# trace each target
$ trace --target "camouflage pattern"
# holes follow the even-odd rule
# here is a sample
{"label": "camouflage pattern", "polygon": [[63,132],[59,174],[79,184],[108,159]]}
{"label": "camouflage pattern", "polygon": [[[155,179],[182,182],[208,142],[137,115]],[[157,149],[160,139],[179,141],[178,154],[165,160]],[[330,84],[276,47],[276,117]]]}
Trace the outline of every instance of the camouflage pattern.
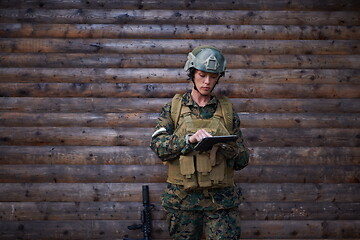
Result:
{"label": "camouflage pattern", "polygon": [[[182,154],[184,155],[193,150],[193,145],[185,143],[185,138],[180,138],[174,134],[174,124],[171,118],[171,102],[163,107],[154,130],[165,128],[166,132],[151,139],[150,147],[159,157],[162,161],[166,161],[178,158]],[[212,117],[216,110],[218,102],[217,98],[214,95],[205,107],[200,107],[193,101],[189,92],[183,95],[182,103],[190,108],[192,116],[201,119],[208,119]],[[248,157],[247,150],[243,144],[242,134],[240,128],[240,120],[236,112],[234,110],[233,117],[233,130],[232,134],[239,136],[237,143],[238,151],[242,153],[237,155],[235,158],[229,161],[235,162],[232,164],[233,166],[236,162],[239,167],[233,169],[240,170],[248,164]]]}
{"label": "camouflage pattern", "polygon": [[195,190],[185,191],[182,186],[168,183],[164,193],[162,197],[162,204],[165,208],[169,208],[178,210],[195,211],[211,211],[223,209],[227,209],[236,207],[240,204],[241,198],[241,190],[236,186],[227,187],[223,188],[216,188],[204,190]]}
{"label": "camouflage pattern", "polygon": [[218,210],[219,211],[175,211],[172,209],[167,209],[167,220],[170,234],[173,239],[180,240],[184,239],[193,240],[200,240],[204,230],[206,239],[213,240],[234,240],[239,239],[241,234],[240,217],[239,208],[235,208]]}
{"label": "camouflage pattern", "polygon": [[[240,205],[241,193],[240,189],[236,186],[203,190],[193,190],[185,191],[183,186],[168,183],[165,192],[162,197],[162,205],[168,212],[169,229],[174,239],[200,239],[198,235],[203,233],[200,230],[205,222],[207,239],[237,239],[240,235],[240,230],[237,207]],[[163,128],[167,130],[151,138],[150,147],[159,157],[163,162],[176,160],[181,156],[193,151],[194,144],[187,144],[184,137],[179,137],[174,134],[175,127],[171,117],[171,102],[163,107],[155,127],[155,131]],[[233,114],[233,131],[230,133],[239,136],[239,139],[236,143],[229,147],[227,164],[235,170],[239,170],[248,165],[248,150],[243,144],[242,134],[240,128],[240,119],[235,111]],[[208,119],[212,117],[216,110],[218,101],[213,95],[205,107],[198,106],[191,98],[190,91],[183,96],[182,103],[190,108],[192,117],[199,119]]]}

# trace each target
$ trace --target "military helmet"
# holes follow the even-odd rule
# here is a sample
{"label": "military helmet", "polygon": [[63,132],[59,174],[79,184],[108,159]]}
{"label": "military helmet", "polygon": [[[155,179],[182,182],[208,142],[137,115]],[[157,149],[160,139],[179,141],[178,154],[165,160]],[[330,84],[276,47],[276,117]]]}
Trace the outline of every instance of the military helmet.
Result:
{"label": "military helmet", "polygon": [[185,64],[184,69],[187,72],[190,68],[194,68],[198,70],[206,72],[222,74],[225,72],[226,66],[226,61],[223,55],[220,50],[215,47],[211,46],[198,46],[200,47],[196,47],[193,51],[188,54],[188,59]]}

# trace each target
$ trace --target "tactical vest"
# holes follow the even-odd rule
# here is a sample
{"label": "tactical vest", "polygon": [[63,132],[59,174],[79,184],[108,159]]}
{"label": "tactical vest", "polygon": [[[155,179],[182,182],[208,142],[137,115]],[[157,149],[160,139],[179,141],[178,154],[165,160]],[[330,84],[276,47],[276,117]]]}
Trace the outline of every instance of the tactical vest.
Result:
{"label": "tactical vest", "polygon": [[[182,155],[177,159],[167,162],[168,168],[168,177],[167,181],[174,184],[183,185],[185,189],[196,189],[217,188],[229,186],[233,186],[234,182],[233,178],[234,174],[234,170],[228,167],[225,159],[218,149],[220,147],[215,145],[210,151],[204,152],[199,152],[193,151],[187,155]],[[182,95],[176,94],[172,101],[172,106],[171,115],[174,122],[175,129],[174,134],[180,137],[184,137],[188,134],[193,134],[200,129],[204,129],[214,136],[229,135],[232,130],[232,106],[230,101],[225,98],[219,98],[219,103],[213,117],[209,119],[197,119],[192,116],[189,107],[181,104]]]}

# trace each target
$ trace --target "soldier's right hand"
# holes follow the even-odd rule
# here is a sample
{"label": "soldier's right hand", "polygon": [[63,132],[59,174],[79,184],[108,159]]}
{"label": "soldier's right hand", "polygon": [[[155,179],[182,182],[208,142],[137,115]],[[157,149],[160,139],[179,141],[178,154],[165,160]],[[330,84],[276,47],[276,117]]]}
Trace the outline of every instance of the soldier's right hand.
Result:
{"label": "soldier's right hand", "polygon": [[207,137],[211,137],[213,136],[204,129],[201,129],[199,130],[189,138],[189,142],[191,143],[195,143],[200,141],[204,138]]}

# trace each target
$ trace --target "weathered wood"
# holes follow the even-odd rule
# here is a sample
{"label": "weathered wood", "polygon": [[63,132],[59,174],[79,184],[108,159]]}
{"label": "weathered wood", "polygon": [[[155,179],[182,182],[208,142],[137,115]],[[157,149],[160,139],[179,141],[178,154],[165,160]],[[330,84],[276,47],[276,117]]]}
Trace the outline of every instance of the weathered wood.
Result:
{"label": "weathered wood", "polygon": [[[34,113],[12,112],[0,112],[0,125],[10,127],[99,127],[148,127],[153,128],[160,113]],[[241,127],[246,128],[266,127],[267,128],[291,128],[295,127],[310,128],[360,128],[359,114],[353,113],[265,113],[238,113],[241,123]]]}
{"label": "weathered wood", "polygon": [[[65,128],[59,127],[0,127],[0,143],[3,145],[51,145],[106,146],[148,146],[153,132],[153,128],[98,128],[76,127],[69,127]],[[323,146],[342,147],[360,147],[360,129],[326,129],[312,128],[308,129],[294,128],[268,128],[264,129],[256,128],[247,128],[242,130],[245,140],[253,147],[257,146],[268,147],[286,147],[290,146],[301,147],[319,147]]]}
{"label": "weathered wood", "polygon": [[[133,70],[135,69],[129,68],[91,68],[93,69],[86,68],[0,68],[1,75],[0,76],[0,82],[61,82],[65,83],[74,82],[75,78],[77,83],[87,83],[91,82],[100,83],[110,82],[115,83],[148,83],[146,82],[159,83],[186,83],[187,76],[185,71],[181,69],[148,68]],[[357,75],[356,70],[344,70],[346,71],[341,73],[347,77],[349,83],[356,82],[355,80]],[[304,74],[308,77],[312,77],[316,83],[318,77],[322,78],[318,74],[314,72],[315,76],[311,75],[311,72],[305,71]],[[252,73],[242,73],[236,72],[241,78],[244,74],[249,75]],[[322,75],[329,75],[330,80],[331,83],[331,74],[319,74]]]}
{"label": "weathered wood", "polygon": [[[0,201],[5,202],[81,202],[88,202],[96,201],[105,202],[109,201],[124,202],[133,201],[138,202],[142,201],[141,183],[2,183],[0,187],[1,192],[6,192],[7,194],[0,194]],[[242,188],[243,198],[244,202],[360,202],[360,186],[358,183],[352,184],[335,184],[293,183],[264,183],[260,184],[256,183],[237,183]],[[165,183],[145,183],[149,185],[150,193],[150,198],[155,202],[159,201],[166,185]]]}
{"label": "weathered wood", "polygon": [[[151,83],[144,84],[132,83],[42,83],[0,83],[0,97],[108,97],[113,98],[140,97],[153,98],[172,98],[176,93],[189,91],[193,88],[192,84],[186,83],[167,83],[165,84]],[[352,85],[316,84],[241,84],[222,83],[214,89],[214,94],[224,95],[230,98],[324,98],[360,98],[360,91]]]}
{"label": "weathered wood", "polygon": [[93,164],[104,164],[141,165],[150,165],[161,164],[160,159],[151,151],[149,147],[131,147],[119,146],[115,147],[107,146],[103,147],[97,146],[49,146],[20,146],[15,147],[9,146],[0,146],[0,164],[73,164],[77,165],[86,164],[84,165]]}
{"label": "weathered wood", "polygon": [[313,146],[315,147],[326,146],[341,147],[339,146],[352,147],[360,147],[360,134],[359,129],[321,129],[317,128],[311,129],[287,128],[281,129],[247,128],[242,130],[245,140],[248,141],[249,146],[264,146],[277,147],[284,146],[282,147],[295,146]]}
{"label": "weathered wood", "polygon": [[250,163],[252,165],[296,165],[330,165],[334,164],[339,166],[345,164],[353,164],[358,165],[360,162],[360,148],[338,148],[326,147],[308,148],[300,147],[292,148],[294,147],[278,148],[261,148],[258,147],[251,149],[252,157]]}
{"label": "weathered wood", "polygon": [[23,98],[0,98],[0,111],[5,111],[39,112],[114,112],[131,113],[154,112],[160,112],[162,106],[167,102],[172,100],[168,99],[150,99],[143,98],[135,100],[130,98],[27,98],[21,97]]}
{"label": "weathered wood", "polygon": [[[114,147],[108,146],[0,146],[0,164],[56,164],[79,165],[88,165],[97,164],[104,165],[108,164],[115,165],[155,165],[162,164],[159,158],[151,151],[149,147],[132,147],[118,146]],[[272,165],[276,166],[331,165],[343,166],[348,165],[360,165],[360,148],[344,147],[255,147],[250,148],[250,165]]]}
{"label": "weathered wood", "polygon": [[358,216],[360,211],[360,203],[340,203],[324,202],[320,203],[310,202],[312,203],[306,202],[295,203],[289,202],[273,202],[269,203],[257,202],[244,202],[240,204],[240,212],[242,220],[316,220],[320,219],[325,220],[358,220]]}
{"label": "weathered wood", "polygon": [[[146,182],[159,183],[166,182],[167,176],[167,167],[163,165],[148,166],[134,165],[20,165],[1,165],[0,183],[25,183],[29,182],[34,183],[52,182],[57,183],[140,183]],[[285,182],[290,183],[360,183],[360,166],[330,166],[254,166],[250,166],[243,170],[235,173],[235,181],[243,183],[281,183]]]}
{"label": "weathered wood", "polygon": [[256,40],[192,40],[178,39],[174,40],[168,39],[164,40],[154,39],[150,40],[128,39],[78,39],[68,40],[64,39],[24,38],[2,38],[0,40],[1,52],[24,53],[71,53],[75,52],[80,53],[108,53],[131,54],[137,53],[144,54],[160,54],[164,53],[171,54],[181,54],[190,52],[194,47],[202,45],[214,45],[223,50],[224,54],[296,54],[300,55],[307,54],[360,54],[360,41],[352,40]]}
{"label": "weathered wood", "polygon": [[271,25],[208,25],[204,27],[198,24],[184,25],[177,23],[172,25],[166,24],[159,25],[153,24],[128,24],[124,25],[116,24],[77,24],[29,23],[0,23],[0,37],[7,37],[64,38],[114,38],[118,39],[131,38],[180,39],[255,39],[278,40],[358,40],[360,37],[360,27],[356,26],[335,26],[331,25],[321,26]]}
{"label": "weathered wood", "polygon": [[[142,204],[138,202],[46,202],[0,202],[1,221],[14,221],[47,220],[56,221],[67,220],[137,220],[141,219]],[[321,202],[317,203],[289,202],[242,202],[239,208],[242,220],[316,220],[320,219],[325,220],[356,220],[360,212],[360,203],[343,203]],[[165,220],[165,213],[161,206],[161,202],[152,202],[155,206],[152,210],[152,220]]]}
{"label": "weathered wood", "polygon": [[[0,53],[0,64],[4,67],[50,67],[54,68],[75,67],[81,66],[84,67],[95,67],[108,68],[112,67],[123,68],[182,68],[184,63],[178,59],[186,59],[186,54],[103,54],[57,53],[40,53],[36,54],[26,53]],[[296,69],[309,68],[329,68],[342,69],[340,68],[356,69],[360,69],[360,55],[270,55],[226,55],[229,62],[228,68],[254,68],[262,69],[264,68],[277,69],[298,68]]]}
{"label": "weathered wood", "polygon": [[320,113],[305,113],[301,114],[295,113],[285,113],[287,114],[279,113],[238,113],[241,121],[241,127],[248,128],[264,127],[279,128],[291,128],[295,127],[310,128],[359,128],[359,120],[360,116],[357,114],[348,114],[336,113],[330,114]]}
{"label": "weathered wood", "polygon": [[[0,100],[0,111],[7,112],[46,112],[50,113],[55,112],[61,112],[82,113],[86,112],[121,113],[159,113],[164,105],[170,102],[172,98],[136,98],[135,102],[133,98],[43,98],[15,97],[9,98],[3,96]],[[263,99],[259,98],[249,99],[245,99],[236,98],[231,100],[234,106],[235,112],[268,113],[355,113],[359,113],[360,99],[270,99]]]}
{"label": "weathered wood", "polygon": [[[144,206],[139,202],[2,202],[0,205],[0,211],[2,214],[0,217],[0,221],[18,221],[41,220],[59,221],[60,220],[133,220],[137,221],[141,219],[141,212]],[[341,204],[343,203],[321,204],[320,202],[319,206],[326,206],[334,212],[338,214],[344,211],[344,216],[351,209],[356,212],[357,210],[357,206],[349,203]],[[165,213],[160,202],[150,202],[155,205],[151,212],[152,214],[152,220],[165,220]],[[263,209],[268,207],[265,205],[260,205]],[[296,204],[290,204],[295,208]],[[310,208],[309,213],[312,211]],[[247,208],[251,208],[248,205]],[[313,211],[317,211],[314,208]],[[339,205],[337,209],[335,208]]]}
{"label": "weathered wood", "polygon": [[[121,239],[125,237],[136,238],[141,238],[142,234],[140,230],[134,231],[128,231],[127,226],[139,222],[132,220],[128,221],[124,220],[94,220],[72,221],[3,221],[0,225],[0,230],[3,234],[5,239],[21,238],[30,235],[40,240],[45,239],[84,239],[90,236],[97,239]],[[330,236],[337,238],[360,237],[360,221],[335,220],[331,221],[321,220],[295,221],[297,220],[289,221],[242,221],[242,237],[247,238],[256,239],[273,238],[277,237],[283,239],[296,237],[297,239],[306,238],[327,238]],[[153,235],[155,239],[169,239],[167,224],[163,219],[154,221]],[[47,229],[47,231],[42,230]]]}
{"label": "weathered wood", "polygon": [[0,0],[0,193],[0,239],[122,239],[127,235],[134,238],[141,238],[141,230],[129,231],[126,226],[139,222],[142,198],[141,185],[150,185],[150,202],[155,203],[153,231],[155,239],[170,239],[160,199],[165,187],[166,168],[149,147],[150,136],[162,106],[169,101],[175,92],[184,91],[188,85],[186,73],[182,69],[187,52],[197,45],[210,44],[222,48],[229,63],[226,73],[216,91],[230,97],[242,122],[243,133],[251,154],[250,165],[235,174],[236,183],[242,187],[243,202],[240,206],[244,239],[360,239],[360,190],[359,183],[360,145],[359,96],[360,70],[360,2],[356,0],[329,1],[297,0],[188,1],[132,0],[117,1],[113,0],[86,1],[80,0]]}
{"label": "weathered wood", "polygon": [[41,128],[6,128],[0,127],[0,143],[3,145],[57,145],[78,145],[101,146],[145,146],[149,145],[152,129],[148,128],[80,128],[76,127],[72,128],[59,128],[55,127]]}
{"label": "weathered wood", "polygon": [[[62,83],[74,83],[75,78],[77,83],[170,83],[188,83],[185,71],[181,69],[147,68],[141,69],[132,69],[120,68],[116,69],[110,68],[94,68],[90,69],[86,68],[0,68],[0,82],[17,83],[25,82],[32,83],[45,82],[49,83],[53,82]],[[285,83],[302,84],[349,84],[356,85],[360,84],[360,69],[228,69],[226,72],[226,77],[222,78],[220,83],[233,83],[242,84],[246,83],[279,84]]]}
{"label": "weathered wood", "polygon": [[60,0],[48,0],[45,2],[40,2],[36,0],[17,1],[9,0],[4,0],[0,2],[0,7],[5,8],[30,8],[59,9],[70,8],[111,9],[119,8],[124,9],[141,9],[145,10],[152,9],[202,9],[225,10],[232,10],[236,9],[241,10],[310,10],[331,10],[335,11],[344,10],[353,10],[360,9],[359,3],[355,0],[344,0],[340,2],[336,0],[328,0],[325,2],[315,2],[311,0],[294,0],[290,2],[286,0],[274,0],[266,2],[259,0],[236,1],[224,0],[213,2],[215,1],[208,0],[199,2],[195,1],[152,1],[144,1],[140,2],[136,0],[122,0],[120,5],[116,0],[99,1],[95,2],[89,1],[85,2],[80,0]]}
{"label": "weathered wood", "polygon": [[36,9],[30,8],[28,9],[0,9],[0,15],[3,23],[24,22],[47,23],[64,23],[121,24],[202,24],[206,25],[217,24],[227,25],[234,24],[248,25],[269,24],[294,25],[343,25],[341,26],[351,25],[360,26],[360,19],[357,11],[257,11],[235,10],[220,10],[216,11],[206,10],[147,10],[99,9],[55,9]]}
{"label": "weathered wood", "polygon": [[[17,126],[21,127],[32,126],[73,127],[77,126],[81,127],[153,127],[156,125],[156,121],[160,113],[39,113],[7,112],[0,112],[0,126]],[[351,113],[348,117],[344,116],[346,122],[351,126],[351,119],[355,119],[357,115],[351,117]],[[325,121],[331,121],[328,117]]]}

